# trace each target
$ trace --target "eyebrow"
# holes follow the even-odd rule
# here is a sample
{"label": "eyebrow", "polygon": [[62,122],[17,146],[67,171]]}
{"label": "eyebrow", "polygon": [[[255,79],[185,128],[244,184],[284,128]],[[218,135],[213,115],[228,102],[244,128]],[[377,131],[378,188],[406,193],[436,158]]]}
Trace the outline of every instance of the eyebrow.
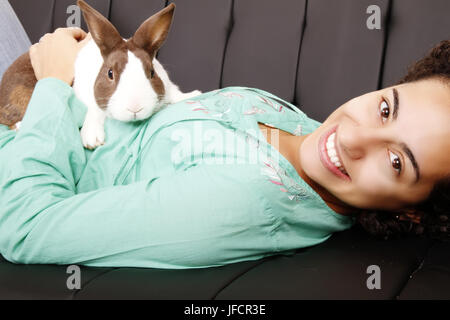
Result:
{"label": "eyebrow", "polygon": [[397,89],[393,88],[393,95],[394,99],[393,110],[393,116],[394,120],[396,120],[398,115],[399,107],[399,95]]}
{"label": "eyebrow", "polygon": [[[411,150],[405,143],[401,143],[400,145],[403,151],[409,159],[411,162],[414,169],[415,174],[416,178],[415,182],[417,182],[420,178],[420,170],[417,162]],[[394,120],[396,120],[398,116],[400,103],[399,105],[399,96],[398,92],[396,88],[393,88],[393,95],[394,99],[393,110],[393,116]]]}
{"label": "eyebrow", "polygon": [[416,182],[420,179],[420,170],[417,162],[412,152],[408,146],[404,143],[401,143],[400,145],[403,151],[407,156],[410,160],[414,169],[416,177],[415,183]]}

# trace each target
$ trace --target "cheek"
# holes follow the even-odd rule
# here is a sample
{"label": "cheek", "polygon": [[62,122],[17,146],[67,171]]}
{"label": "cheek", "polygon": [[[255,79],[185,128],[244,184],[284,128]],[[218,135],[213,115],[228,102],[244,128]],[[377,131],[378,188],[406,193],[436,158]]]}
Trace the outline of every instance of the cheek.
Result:
{"label": "cheek", "polygon": [[362,96],[354,99],[349,102],[343,109],[343,113],[347,118],[351,119],[354,124],[360,126],[372,126],[377,123],[373,121],[377,120],[376,115],[376,109],[377,101],[366,96]]}
{"label": "cheek", "polygon": [[411,197],[415,197],[412,190],[406,184],[389,177],[387,173],[382,171],[379,167],[367,166],[359,171],[357,176],[352,182],[351,187],[347,189],[343,186],[342,190],[349,199],[349,202],[354,205],[363,208],[394,209],[400,208],[410,202]]}
{"label": "cheek", "polygon": [[377,200],[390,198],[394,192],[395,188],[393,184],[387,183],[385,179],[383,179],[373,171],[367,171],[361,172],[357,178],[353,182],[352,191],[355,195],[359,195],[363,197],[373,198]]}
{"label": "cheek", "polygon": [[150,81],[152,87],[157,96],[162,97],[165,95],[165,89],[164,85],[162,81],[157,74],[158,73],[155,73],[153,78]]}
{"label": "cheek", "polygon": [[334,111],[327,119],[324,124],[328,125],[337,123],[342,125],[363,126],[367,126],[371,127],[375,126],[379,124],[378,119],[377,107],[379,103],[379,97],[373,93],[369,93],[352,99],[347,102]]}
{"label": "cheek", "polygon": [[395,179],[394,174],[389,171],[388,162],[384,150],[377,150],[360,160],[355,161],[352,165],[352,170],[354,174],[352,178],[352,184],[356,191],[360,190],[362,193],[374,196],[380,195],[380,196],[384,197],[395,192],[399,188],[400,184]]}
{"label": "cheek", "polygon": [[111,97],[114,94],[116,87],[115,83],[104,78],[99,76],[96,81],[94,87],[94,93],[96,101],[99,107],[104,110],[108,107],[108,104]]}

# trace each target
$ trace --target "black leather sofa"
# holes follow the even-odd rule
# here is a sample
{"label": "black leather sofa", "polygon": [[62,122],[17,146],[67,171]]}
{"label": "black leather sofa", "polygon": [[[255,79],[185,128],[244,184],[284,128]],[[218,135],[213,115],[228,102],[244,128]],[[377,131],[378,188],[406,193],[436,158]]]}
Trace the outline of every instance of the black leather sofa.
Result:
{"label": "black leather sofa", "polygon": [[[425,54],[432,46],[441,40],[450,38],[450,1],[444,0],[178,0],[174,23],[167,41],[157,57],[166,67],[174,81],[185,91],[197,89],[205,91],[228,86],[246,86],[264,89],[298,105],[311,117],[321,121],[334,109],[352,97],[393,84],[405,73],[408,65]],[[182,270],[169,270],[130,268],[95,268],[81,267],[81,289],[69,290],[66,285],[68,277],[67,266],[45,265],[13,265],[0,257],[0,299],[280,299],[450,299],[450,244],[416,238],[409,238],[387,241],[373,239],[356,227],[348,231],[336,234],[323,244],[298,251],[292,256],[277,256],[258,261],[239,263],[217,268]],[[76,1],[70,0],[9,0],[33,43],[45,33],[66,25],[67,7]],[[114,23],[124,37],[129,37],[143,20],[166,5],[166,0],[87,0]],[[367,268],[373,265],[379,266],[381,289],[368,289],[367,282],[372,273]],[[380,28],[370,29],[366,21],[380,9]],[[377,5],[375,11],[366,11],[370,5]]]}

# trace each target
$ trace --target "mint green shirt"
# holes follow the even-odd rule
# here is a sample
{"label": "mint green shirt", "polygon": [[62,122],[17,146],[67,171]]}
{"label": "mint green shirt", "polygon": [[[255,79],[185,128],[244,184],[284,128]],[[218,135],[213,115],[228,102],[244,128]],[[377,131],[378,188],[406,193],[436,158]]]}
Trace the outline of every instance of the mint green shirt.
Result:
{"label": "mint green shirt", "polygon": [[297,135],[308,134],[321,124],[309,118],[294,106],[262,90],[239,87],[220,89],[168,106],[145,121],[125,123],[110,119],[105,122],[106,144],[92,151],[83,148],[79,132],[87,109],[76,97],[71,87],[56,79],[48,78],[38,82],[18,134],[0,125],[0,253],[10,262],[46,264],[74,264],[111,267],[196,268],[217,266],[279,254],[290,254],[297,249],[318,244],[328,239],[332,233],[350,228],[354,222],[352,218],[335,213],[300,177],[293,166],[272,146],[268,144],[258,126],[258,121]]}

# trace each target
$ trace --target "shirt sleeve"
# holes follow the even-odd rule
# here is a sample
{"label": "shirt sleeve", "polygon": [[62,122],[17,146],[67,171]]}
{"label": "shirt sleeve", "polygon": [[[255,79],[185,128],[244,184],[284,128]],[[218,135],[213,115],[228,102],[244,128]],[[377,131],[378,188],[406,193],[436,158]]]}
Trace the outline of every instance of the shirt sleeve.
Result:
{"label": "shirt sleeve", "polygon": [[272,237],[273,222],[266,213],[263,199],[242,180],[249,168],[220,165],[199,165],[165,176],[157,176],[128,185],[108,187],[85,193],[76,194],[76,183],[81,174],[86,161],[78,130],[85,110],[77,110],[72,89],[60,81],[49,79],[38,83],[20,130],[15,139],[0,151],[0,162],[9,161],[0,173],[1,202],[0,213],[0,251],[7,260],[18,263],[79,264],[94,266],[177,268],[195,268],[217,266],[240,261],[259,259],[274,253],[276,245]]}

